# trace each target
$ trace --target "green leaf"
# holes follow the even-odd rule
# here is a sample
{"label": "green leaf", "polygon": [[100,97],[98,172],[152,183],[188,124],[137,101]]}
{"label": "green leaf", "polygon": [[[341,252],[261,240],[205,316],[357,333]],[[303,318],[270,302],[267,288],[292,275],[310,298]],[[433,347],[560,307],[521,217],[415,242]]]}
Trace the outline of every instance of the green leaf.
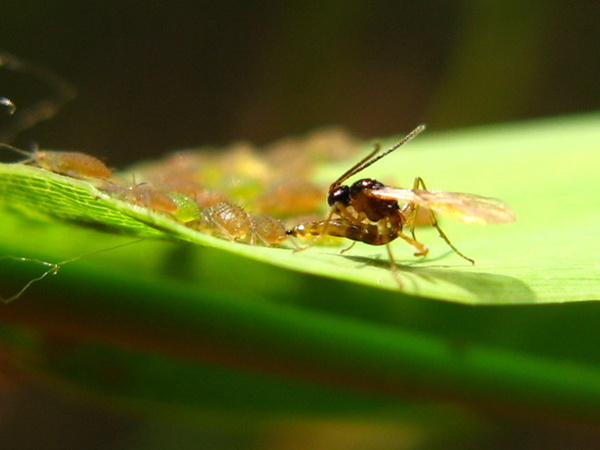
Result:
{"label": "green leaf", "polygon": [[[562,302],[598,298],[600,291],[595,274],[600,266],[595,256],[600,249],[600,239],[593,229],[595,212],[592,199],[600,197],[600,184],[594,181],[600,158],[592,145],[599,136],[597,117],[579,117],[553,128],[551,120],[524,125],[453,132],[422,137],[360,175],[377,177],[388,183],[406,186],[412,184],[412,174],[424,177],[430,189],[465,192],[500,198],[516,211],[517,222],[509,225],[478,226],[442,221],[453,244],[478,262],[472,266],[452,253],[431,229],[418,230],[419,239],[431,245],[430,255],[424,260],[412,257],[412,249],[400,242],[394,243],[403,292],[408,295],[474,304]],[[342,256],[337,248],[318,246],[296,254],[285,248],[268,248],[227,241],[192,230],[166,216],[114,199],[85,182],[35,168],[17,164],[0,166],[0,193],[6,206],[34,215],[46,214],[73,222],[93,224],[144,237],[181,240],[226,251],[233,254],[296,271],[397,291],[399,287],[392,276],[384,248],[359,244]],[[322,167],[319,176],[325,184],[331,182],[349,166],[350,162],[334,167]]]}
{"label": "green leaf", "polygon": [[[60,272],[37,283],[18,300],[0,309],[2,341],[27,365],[46,376],[140,406],[168,404],[178,409],[209,410],[220,404],[226,411],[272,412],[397,414],[407,399],[442,399],[498,408],[600,416],[600,356],[597,344],[600,303],[568,301],[598,299],[598,235],[593,230],[598,195],[596,143],[600,137],[600,116],[582,117],[426,135],[364,173],[396,186],[409,186],[414,175],[421,175],[432,189],[468,192],[500,198],[514,208],[518,221],[512,225],[477,227],[444,221],[442,225],[456,246],[478,262],[473,268],[454,255],[431,230],[418,230],[420,239],[432,246],[431,257],[418,262],[409,248],[397,243],[393,248],[401,267],[403,292],[394,282],[382,249],[359,244],[342,256],[334,247],[314,247],[298,254],[287,248],[268,248],[231,242],[192,231],[164,216],[108,198],[90,184],[22,165],[3,165],[0,169],[0,190],[4,205],[0,222],[0,254],[58,262],[89,254],[61,266]],[[31,261],[1,259],[2,292],[6,297],[48,268]],[[316,176],[327,185],[349,165],[322,168]],[[131,235],[144,237],[145,241],[101,253],[89,253],[137,240]],[[189,394],[195,379],[207,380],[206,389]],[[485,308],[473,308],[457,303],[497,305]],[[229,393],[233,389],[240,393],[236,402]],[[185,375],[185,390],[177,387]]]}

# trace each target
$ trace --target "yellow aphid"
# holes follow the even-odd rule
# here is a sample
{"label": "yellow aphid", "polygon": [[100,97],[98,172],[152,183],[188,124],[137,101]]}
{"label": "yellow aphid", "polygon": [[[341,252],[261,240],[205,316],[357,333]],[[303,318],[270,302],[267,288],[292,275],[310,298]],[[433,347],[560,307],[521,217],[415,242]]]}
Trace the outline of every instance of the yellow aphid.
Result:
{"label": "yellow aphid", "polygon": [[241,207],[232,203],[224,201],[204,209],[201,214],[200,227],[217,232],[232,240],[236,238],[245,238],[251,230],[251,222],[248,213]]}
{"label": "yellow aphid", "polygon": [[45,150],[36,150],[29,152],[4,144],[0,144],[1,147],[14,151],[27,157],[28,158],[20,163],[32,162],[42,168],[60,174],[70,176],[76,178],[87,178],[106,179],[110,178],[112,174],[112,170],[105,165],[101,160],[90,155],[80,152],[55,151]]}

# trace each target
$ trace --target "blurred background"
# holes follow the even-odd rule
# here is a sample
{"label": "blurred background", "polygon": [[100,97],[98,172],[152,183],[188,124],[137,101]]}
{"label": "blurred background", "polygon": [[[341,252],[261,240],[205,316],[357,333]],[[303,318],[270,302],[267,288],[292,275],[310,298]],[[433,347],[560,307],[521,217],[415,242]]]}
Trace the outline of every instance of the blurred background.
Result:
{"label": "blurred background", "polygon": [[[341,125],[360,137],[371,138],[404,133],[423,121],[433,130],[595,110],[600,107],[600,91],[597,80],[600,63],[599,3],[591,1],[546,0],[489,2],[477,0],[431,2],[385,1],[284,2],[204,1],[150,2],[129,1],[108,2],[61,0],[24,0],[3,6],[0,49],[57,72],[76,87],[79,95],[53,119],[20,136],[15,144],[28,145],[34,141],[45,148],[81,150],[104,157],[115,166],[185,147],[204,145],[224,145],[243,139],[260,144],[327,125]],[[22,106],[47,94],[43,85],[19,73],[8,73],[0,71],[1,94]]]}
{"label": "blurred background", "polygon": [[[259,145],[328,125],[339,125],[365,139],[404,133],[422,121],[435,130],[600,110],[600,26],[600,3],[593,1],[544,0],[488,2],[480,0],[410,2],[406,1],[358,0],[311,2],[182,1],[164,2],[120,1],[24,0],[2,5],[0,49],[58,73],[75,86],[79,94],[57,116],[18,136],[13,144],[26,147],[35,142],[44,148],[79,150],[100,157],[116,167],[186,147],[227,144],[244,139]],[[0,350],[0,370],[4,379],[0,392],[0,439],[3,449],[144,448],[422,448],[416,432],[392,425],[352,424],[299,425],[272,431],[259,441],[254,433],[202,424],[174,426],[165,422],[154,423],[122,411],[105,410],[80,399],[51,392],[32,383],[11,383],[11,362],[3,360]],[[530,423],[517,421],[483,426],[453,447],[448,441],[427,448],[475,448],[485,441],[488,448],[581,448],[598,435],[580,427],[555,430],[546,423],[533,432]],[[48,87],[28,75],[0,69],[0,96],[8,97],[22,108],[53,93]],[[581,436],[581,442],[563,437]],[[508,436],[508,443],[496,436]]]}

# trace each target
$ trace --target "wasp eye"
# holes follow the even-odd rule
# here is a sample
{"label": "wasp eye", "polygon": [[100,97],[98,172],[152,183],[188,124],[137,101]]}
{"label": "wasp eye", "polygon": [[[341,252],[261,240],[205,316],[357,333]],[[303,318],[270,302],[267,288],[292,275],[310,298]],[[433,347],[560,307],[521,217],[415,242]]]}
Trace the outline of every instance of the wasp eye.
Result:
{"label": "wasp eye", "polygon": [[328,198],[328,202],[329,206],[333,206],[335,203],[340,202],[347,206],[350,200],[350,189],[347,185],[342,185],[337,188],[333,191],[329,193]]}

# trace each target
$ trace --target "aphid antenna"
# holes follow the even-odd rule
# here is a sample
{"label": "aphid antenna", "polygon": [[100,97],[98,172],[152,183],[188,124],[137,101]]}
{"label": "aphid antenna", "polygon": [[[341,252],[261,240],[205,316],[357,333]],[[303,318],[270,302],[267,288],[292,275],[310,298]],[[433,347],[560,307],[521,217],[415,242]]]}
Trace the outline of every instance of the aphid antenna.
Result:
{"label": "aphid antenna", "polygon": [[135,173],[132,173],[131,176],[132,182],[132,186],[131,184],[130,189],[133,189],[138,188],[145,185],[149,185],[150,187],[150,183],[146,180],[147,181],[143,181],[137,182]]}
{"label": "aphid antenna", "polygon": [[380,154],[381,148],[379,144],[376,144],[374,150],[352,167],[330,186],[330,192],[334,190],[342,184],[346,180],[352,176],[360,172],[391,153],[414,138],[426,129],[426,124],[421,124],[414,129],[398,142],[394,145]]}
{"label": "aphid antenna", "polygon": [[76,96],[77,91],[75,87],[58,75],[49,70],[43,68],[26,62],[17,57],[6,52],[0,52],[0,67],[4,67],[8,69],[29,74],[53,88],[57,94],[57,98],[63,103],[70,101]]}
{"label": "aphid antenna", "polygon": [[36,156],[35,152],[29,152],[25,150],[23,150],[5,143],[0,143],[0,148],[3,148],[14,152],[27,157],[27,159],[23,161],[18,161],[21,163],[26,163],[31,161],[35,161],[36,157]]}
{"label": "aphid antenna", "polygon": [[54,73],[50,71],[24,61],[11,54],[4,52],[0,52],[0,67],[5,69],[28,74],[39,80],[47,85],[54,91],[55,95],[51,98],[47,100],[43,100],[23,109],[16,113],[12,124],[4,131],[0,135],[0,141],[10,142],[21,132],[34,126],[40,122],[49,119],[54,116],[63,105],[75,98],[77,91],[70,83]]}

